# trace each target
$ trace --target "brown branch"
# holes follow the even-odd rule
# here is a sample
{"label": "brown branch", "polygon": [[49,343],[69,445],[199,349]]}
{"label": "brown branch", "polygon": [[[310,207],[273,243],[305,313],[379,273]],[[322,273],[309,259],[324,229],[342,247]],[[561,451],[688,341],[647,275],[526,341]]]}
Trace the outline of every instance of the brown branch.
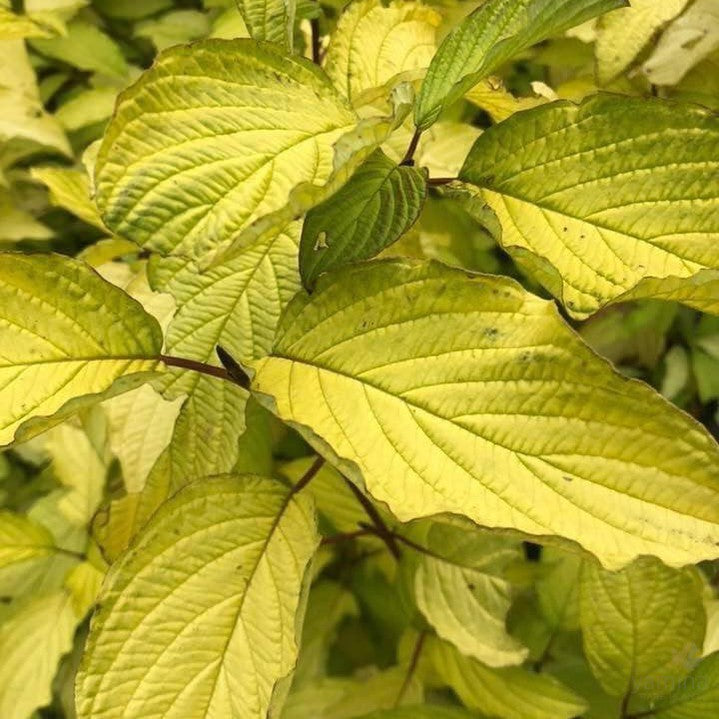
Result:
{"label": "brown branch", "polygon": [[428,633],[424,630],[419,634],[413,651],[405,678],[393,706],[399,707],[408,689],[417,668],[427,634]]}
{"label": "brown branch", "polygon": [[324,464],[325,459],[319,455],[301,478],[294,486],[291,493],[293,495],[303,490],[315,476]]}
{"label": "brown branch", "polygon": [[455,177],[439,177],[437,178],[428,178],[427,183],[430,186],[438,186],[447,185],[459,179]]}
{"label": "brown branch", "polygon": [[411,139],[404,157],[401,161],[399,165],[408,166],[414,166],[414,155],[416,151],[422,131],[420,128],[416,128]]}
{"label": "brown branch", "polygon": [[167,366],[196,372],[234,383],[248,390],[250,384],[249,379],[233,360],[234,366],[229,370],[225,368],[185,358],[165,355],[160,354],[159,359]]}
{"label": "brown branch", "polygon": [[312,60],[315,64],[320,65],[322,60],[321,39],[320,23],[318,18],[313,18],[310,20],[311,34],[311,38]]}
{"label": "brown branch", "polygon": [[378,537],[384,541],[392,555],[398,560],[401,556],[401,552],[396,540],[393,532],[387,526],[377,510],[372,503],[356,485],[343,475],[343,479],[365,511],[372,522],[374,530]]}
{"label": "brown branch", "polygon": [[350,541],[358,538],[370,536],[377,536],[375,528],[367,528],[365,529],[360,529],[352,532],[340,533],[326,537],[323,537],[320,543],[322,546],[333,545],[346,541]]}

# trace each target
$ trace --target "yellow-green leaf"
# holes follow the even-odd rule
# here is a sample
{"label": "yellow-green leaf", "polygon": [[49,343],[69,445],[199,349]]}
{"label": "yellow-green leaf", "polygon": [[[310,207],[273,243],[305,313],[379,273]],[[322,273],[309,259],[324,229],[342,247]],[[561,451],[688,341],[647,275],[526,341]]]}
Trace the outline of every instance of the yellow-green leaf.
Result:
{"label": "yellow-green leaf", "polygon": [[640,54],[660,29],[684,10],[690,0],[632,0],[631,7],[621,8],[606,15],[599,19],[597,29],[597,38],[595,48],[597,64],[597,76],[600,83],[606,85],[623,72]]}
{"label": "yellow-green leaf", "polygon": [[432,9],[415,2],[395,1],[386,6],[379,0],[360,0],[351,4],[342,14],[332,35],[324,64],[325,69],[337,88],[348,98],[361,105],[364,93],[371,93],[398,78],[411,80],[422,76],[436,50],[435,36],[442,17]]}
{"label": "yellow-green leaf", "polygon": [[309,441],[333,457],[337,465],[404,521],[446,512],[467,516],[481,526],[513,528],[534,536],[558,535],[579,543],[610,566],[620,566],[640,554],[656,554],[669,563],[683,564],[719,556],[719,447],[700,425],[674,408],[644,384],[622,377],[592,352],[559,318],[553,303],[538,299],[507,278],[472,275],[434,263],[382,261],[341,270],[320,280],[313,296],[299,295],[285,311],[271,356],[251,363],[254,389],[271,410],[300,430]]}
{"label": "yellow-green leaf", "polygon": [[445,38],[430,65],[421,89],[415,111],[415,122],[418,128],[426,129],[437,120],[443,108],[462,97],[467,91],[515,55],[530,46],[610,10],[627,5],[626,0],[488,0],[469,15]]}
{"label": "yellow-green leaf", "polygon": [[617,573],[609,573],[593,562],[586,562],[582,573],[580,611],[585,652],[594,673],[607,693],[616,696],[655,698],[668,694],[687,676],[700,657],[706,624],[706,617],[703,605],[701,579],[694,568],[679,570],[668,568],[656,559],[644,557]]}
{"label": "yellow-green leaf", "polygon": [[0,715],[5,719],[27,719],[37,709],[49,705],[52,698],[52,683],[61,657],[70,651],[77,622],[70,598],[65,591],[32,601],[20,608],[0,625]]}
{"label": "yellow-green leaf", "polygon": [[187,47],[179,46],[162,53],[151,69],[121,97],[117,111],[105,135],[96,164],[97,201],[107,225],[118,234],[161,253],[199,256],[223,247],[254,222],[286,206],[289,192],[300,183],[324,184],[332,169],[334,143],[357,123],[356,117],[320,70],[302,58],[284,56],[276,46],[241,40],[208,40]]}
{"label": "yellow-green leaf", "polygon": [[705,311],[717,307],[713,285],[697,280],[700,271],[719,268],[719,181],[719,117],[704,109],[659,101],[599,94],[578,106],[567,102],[554,103],[521,113],[481,134],[467,158],[459,177],[484,189],[485,198],[502,223],[501,242],[508,251],[565,304],[572,315],[583,319],[607,303],[659,293],[664,279],[672,290],[681,289],[683,302]]}
{"label": "yellow-green leaf", "polygon": [[402,559],[415,565],[412,584],[415,602],[425,618],[439,636],[455,645],[463,655],[473,657],[490,666],[499,667],[521,664],[527,655],[527,650],[506,631],[506,616],[512,601],[511,586],[504,575],[508,564],[519,559],[520,551],[517,544],[478,530],[474,526],[456,522],[425,520],[416,524],[408,536],[427,551],[416,554],[412,552]]}
{"label": "yellow-green leaf", "polygon": [[585,702],[550,675],[536,673],[517,667],[491,668],[471,658],[465,657],[449,644],[431,638],[425,651],[432,660],[436,672],[446,685],[452,687],[466,707],[480,712],[484,715],[501,719],[571,719],[581,714],[586,707]]}
{"label": "yellow-green leaf", "polygon": [[302,228],[299,257],[301,278],[305,287],[312,287],[321,273],[355,262],[372,258],[393,243],[409,230],[419,216],[427,194],[426,175],[413,167],[397,165],[379,150],[364,162],[340,190],[308,213]]}
{"label": "yellow-green leaf", "polygon": [[719,651],[707,657],[699,663],[695,669],[672,693],[658,701],[652,708],[651,714],[646,715],[660,719],[714,719],[719,711]]}
{"label": "yellow-green leaf", "polygon": [[251,36],[257,40],[263,40],[283,44],[291,51],[293,46],[294,28],[297,0],[238,0],[237,4],[246,26]]}
{"label": "yellow-green leaf", "polygon": [[663,34],[656,48],[641,68],[651,83],[659,85],[675,85],[695,66],[714,52],[719,46],[719,6],[715,0],[695,0],[682,15],[675,19]]}
{"label": "yellow-green leaf", "polygon": [[79,261],[55,255],[27,255],[8,253],[0,255],[0,305],[3,309],[0,327],[0,444],[9,444],[24,424],[23,437],[39,431],[28,424],[33,418],[65,416],[90,403],[98,401],[103,393],[126,390],[146,379],[146,373],[155,369],[163,338],[157,322],[126,294],[103,280],[91,269]]}
{"label": "yellow-green leaf", "polygon": [[78,714],[81,719],[108,716],[131,719],[160,715],[168,719],[211,716],[239,719],[265,719],[269,711],[277,712],[286,682],[296,662],[307,565],[318,544],[312,505],[275,480],[246,476],[199,481],[179,492],[156,513],[127,553],[116,562],[100,597],[77,686]]}
{"label": "yellow-green leaf", "polygon": [[0,572],[13,565],[21,564],[26,569],[37,564],[37,560],[43,560],[54,553],[55,549],[53,537],[43,526],[33,522],[25,517],[4,510],[0,512]]}

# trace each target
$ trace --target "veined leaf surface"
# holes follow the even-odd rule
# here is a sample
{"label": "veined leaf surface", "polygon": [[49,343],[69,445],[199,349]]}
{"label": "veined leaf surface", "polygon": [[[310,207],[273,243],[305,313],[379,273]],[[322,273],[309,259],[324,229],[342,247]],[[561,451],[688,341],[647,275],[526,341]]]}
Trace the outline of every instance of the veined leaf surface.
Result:
{"label": "veined leaf surface", "polygon": [[290,675],[297,658],[306,569],[318,543],[312,506],[275,480],[249,476],[200,481],[179,492],[158,511],[127,552],[116,562],[101,594],[77,686],[78,714],[84,719],[163,716],[168,719],[213,716],[237,719],[262,719],[277,708],[278,685]]}
{"label": "veined leaf surface", "polygon": [[308,213],[303,224],[299,255],[300,271],[304,285],[310,289],[320,273],[351,263],[372,258],[397,240],[412,226],[419,216],[427,194],[426,174],[413,167],[397,165],[379,150],[361,166],[340,190]]}
{"label": "veined leaf surface", "polygon": [[238,7],[251,36],[257,40],[263,40],[283,44],[291,51],[293,46],[294,28],[297,0],[237,0]]}
{"label": "veined leaf surface", "polygon": [[534,536],[558,535],[578,542],[609,566],[618,567],[641,554],[655,554],[668,563],[681,564],[719,556],[719,448],[703,428],[644,385],[618,375],[561,322],[552,303],[536,298],[509,279],[471,275],[433,263],[386,261],[348,268],[320,280],[313,296],[299,295],[286,310],[271,356],[251,363],[254,389],[271,409],[335,459],[337,465],[404,521],[446,512],[467,516],[481,526],[513,528]]}
{"label": "veined leaf surface", "polygon": [[224,247],[252,223],[286,206],[288,193],[301,183],[324,184],[333,168],[333,144],[357,123],[356,117],[322,71],[300,57],[283,55],[274,45],[243,39],[230,41],[216,39],[170,49],[120,99],[116,113],[104,137],[96,165],[97,200],[107,226],[120,235],[161,253],[199,256]]}
{"label": "veined leaf surface", "polygon": [[[70,413],[84,404],[96,401],[114,385],[113,392],[128,389],[145,379],[145,373],[155,368],[162,343],[162,335],[158,324],[138,303],[100,277],[84,263],[57,255],[29,255],[0,253],[0,305],[3,309],[0,325],[0,445],[10,443],[19,428],[32,419]],[[39,430],[28,426],[23,436],[31,436]]]}
{"label": "veined leaf surface", "polygon": [[719,267],[719,117],[704,109],[664,102],[600,94],[579,105],[562,102],[531,109],[487,130],[478,138],[460,173],[460,178],[483,188],[485,198],[502,223],[502,245],[564,303],[572,315],[582,319],[612,301],[659,295],[666,280],[668,291],[699,310],[718,310],[716,280],[700,274]]}
{"label": "veined leaf surface", "polygon": [[427,129],[438,117],[444,107],[459,99],[468,90],[516,54],[530,46],[603,13],[627,5],[626,0],[488,0],[469,15],[446,37],[433,59],[423,83],[415,110],[415,124],[422,129]]}
{"label": "veined leaf surface", "polygon": [[719,652],[715,652],[701,661],[690,675],[672,693],[658,701],[655,705],[651,716],[657,719],[714,719],[719,711]]}

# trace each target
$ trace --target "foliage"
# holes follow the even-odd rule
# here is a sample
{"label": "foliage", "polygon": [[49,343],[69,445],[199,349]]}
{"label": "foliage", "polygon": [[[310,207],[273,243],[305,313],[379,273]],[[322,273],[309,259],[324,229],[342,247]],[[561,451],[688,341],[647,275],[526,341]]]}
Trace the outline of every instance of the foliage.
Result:
{"label": "foliage", "polygon": [[353,0],[0,0],[0,624],[0,716],[4,719],[473,719],[714,719],[719,711],[719,169],[719,6],[716,0]]}

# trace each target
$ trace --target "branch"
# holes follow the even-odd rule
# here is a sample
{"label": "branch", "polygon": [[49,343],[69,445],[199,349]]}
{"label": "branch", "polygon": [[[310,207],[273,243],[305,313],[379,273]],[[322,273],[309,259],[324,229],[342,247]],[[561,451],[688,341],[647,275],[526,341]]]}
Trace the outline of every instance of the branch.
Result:
{"label": "branch", "polygon": [[430,186],[438,186],[447,185],[459,179],[455,177],[439,177],[437,178],[428,178],[427,183]]}
{"label": "branch", "polygon": [[311,34],[312,60],[315,64],[320,65],[322,60],[320,23],[318,18],[313,18],[310,20]]}
{"label": "branch", "polygon": [[396,540],[394,533],[389,529],[372,503],[353,482],[343,476],[345,482],[359,502],[371,520],[375,532],[386,544],[389,550],[396,559],[401,558],[401,552]]}
{"label": "branch", "polygon": [[410,142],[404,157],[400,163],[403,166],[414,166],[414,155],[416,151],[422,131],[420,128],[416,128]]}
{"label": "branch", "polygon": [[324,464],[324,457],[318,456],[302,477],[294,486],[291,493],[293,495],[303,490],[315,476]]}
{"label": "branch", "polygon": [[394,707],[398,707],[401,703],[408,689],[417,668],[427,633],[424,629],[418,636],[410,661],[407,673],[394,704]]}
{"label": "branch", "polygon": [[376,530],[373,528],[365,528],[367,529],[362,529],[351,532],[341,533],[322,538],[320,544],[324,546],[337,544],[346,541],[350,541],[359,538],[369,536],[377,536]]}
{"label": "branch", "polygon": [[[159,354],[159,359],[167,366],[193,371],[237,384],[245,389],[249,389],[250,384],[249,379],[239,366],[225,351],[218,347],[218,354],[223,362],[229,358],[230,368],[220,367],[189,359]],[[223,354],[219,354],[221,350]]]}

